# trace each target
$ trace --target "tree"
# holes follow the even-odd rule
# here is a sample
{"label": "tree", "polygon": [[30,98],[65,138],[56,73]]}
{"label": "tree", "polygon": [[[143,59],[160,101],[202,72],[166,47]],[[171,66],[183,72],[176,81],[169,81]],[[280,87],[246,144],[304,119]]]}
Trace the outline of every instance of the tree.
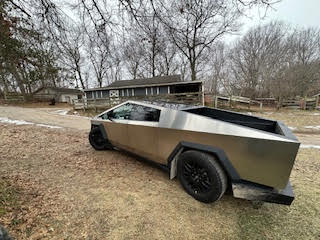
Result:
{"label": "tree", "polygon": [[[14,2],[15,1],[8,0],[0,2],[0,56],[0,72],[2,75],[1,79],[6,92],[10,90],[16,91],[18,89],[25,96],[33,91],[35,87],[39,86],[39,81],[48,81],[49,76],[54,81],[57,77],[58,68],[54,63],[54,57],[52,56],[52,52],[42,48],[44,42],[48,40],[31,20],[29,15],[23,9],[18,7]],[[18,14],[17,11],[22,11],[22,14]]]}
{"label": "tree", "polygon": [[[250,8],[257,5],[263,6],[268,8],[273,2],[268,0],[221,0],[217,1],[203,0],[182,0],[184,1],[172,0],[163,1],[157,0],[137,0],[139,1],[120,0],[121,3],[140,25],[145,17],[151,17],[155,14],[163,26],[171,40],[179,50],[188,60],[191,74],[191,80],[197,80],[198,63],[206,49],[211,47],[214,43],[227,33],[235,33],[239,28],[238,21],[243,14]],[[141,12],[140,7],[152,5],[152,12],[148,11]]]}
{"label": "tree", "polygon": [[280,22],[272,22],[268,24],[251,29],[242,39],[237,42],[233,48],[230,56],[232,64],[231,65],[234,77],[240,82],[243,82],[240,84],[241,90],[241,94],[250,97],[262,96],[264,94],[269,95],[271,90],[272,85],[274,85],[277,74],[284,64],[286,64],[287,58],[288,47],[286,44],[286,36],[288,27]]}

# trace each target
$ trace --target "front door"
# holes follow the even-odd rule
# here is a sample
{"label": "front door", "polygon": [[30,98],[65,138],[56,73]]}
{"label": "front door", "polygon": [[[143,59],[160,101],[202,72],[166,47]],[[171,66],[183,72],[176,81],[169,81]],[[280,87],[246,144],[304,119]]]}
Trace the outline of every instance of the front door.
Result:
{"label": "front door", "polygon": [[136,104],[130,104],[132,107],[130,117],[128,121],[128,135],[130,150],[135,153],[148,159],[156,161],[158,154],[158,129],[160,113],[160,110],[142,105]]}
{"label": "front door", "polygon": [[126,149],[128,148],[129,141],[128,140],[128,120],[130,116],[131,108],[131,107],[126,104],[118,107],[104,114],[103,119],[107,120],[109,121],[104,122],[104,124],[107,134],[108,139],[111,143],[114,146]]}
{"label": "front door", "polygon": [[107,113],[111,121],[105,122],[108,137],[112,144],[119,147],[151,160],[157,161],[158,153],[158,129],[160,114],[160,110],[158,109],[137,104],[128,103],[118,107]]}

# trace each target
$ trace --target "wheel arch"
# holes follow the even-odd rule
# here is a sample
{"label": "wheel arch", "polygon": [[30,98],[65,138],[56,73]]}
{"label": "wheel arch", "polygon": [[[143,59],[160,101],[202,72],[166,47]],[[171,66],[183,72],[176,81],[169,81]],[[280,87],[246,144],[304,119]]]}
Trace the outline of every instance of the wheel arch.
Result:
{"label": "wheel arch", "polygon": [[99,128],[100,131],[102,135],[105,140],[108,140],[108,136],[104,126],[102,123],[92,123],[91,126],[91,130],[95,128]]}
{"label": "wheel arch", "polygon": [[177,145],[168,158],[168,166],[169,170],[170,178],[171,179],[175,178],[177,174],[177,161],[180,154],[188,150],[196,150],[208,153],[215,156],[218,162],[226,173],[229,180],[230,178],[231,182],[237,182],[241,180],[241,179],[238,173],[228,158],[225,152],[220,148],[212,146],[195,143],[182,141]]}

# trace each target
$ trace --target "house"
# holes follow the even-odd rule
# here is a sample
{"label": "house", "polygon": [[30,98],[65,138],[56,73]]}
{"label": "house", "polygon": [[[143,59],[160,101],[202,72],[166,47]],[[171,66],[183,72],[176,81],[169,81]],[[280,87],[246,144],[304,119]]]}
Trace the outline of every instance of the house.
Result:
{"label": "house", "polygon": [[59,87],[46,86],[40,88],[33,93],[33,98],[36,99],[43,101],[47,101],[52,99],[54,98],[56,102],[63,102],[72,104],[73,100],[82,99],[84,92],[78,89],[65,88]]}
{"label": "house", "polygon": [[124,80],[116,81],[112,83],[106,87],[89,89],[84,90],[86,98],[88,99],[96,99],[126,97],[126,98],[144,96],[166,95],[184,93],[203,93],[203,88],[202,81],[183,82],[180,75],[174,75],[172,76],[162,76],[150,78],[128,80]]}

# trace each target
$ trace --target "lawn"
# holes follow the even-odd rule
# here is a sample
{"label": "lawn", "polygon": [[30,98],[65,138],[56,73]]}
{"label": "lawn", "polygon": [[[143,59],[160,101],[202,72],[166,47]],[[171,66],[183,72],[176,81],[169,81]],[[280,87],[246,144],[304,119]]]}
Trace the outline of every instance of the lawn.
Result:
{"label": "lawn", "polygon": [[240,239],[320,239],[320,176],[319,149],[300,149],[291,177],[296,197],[291,207],[266,203],[259,208],[249,201],[234,198],[228,193],[219,202],[212,204],[204,204],[195,200],[185,193],[177,180],[170,181],[166,172],[139,161],[123,153],[115,151],[95,152],[89,145],[86,132],[67,129],[49,129],[31,126],[0,125],[0,221],[16,239]]}

